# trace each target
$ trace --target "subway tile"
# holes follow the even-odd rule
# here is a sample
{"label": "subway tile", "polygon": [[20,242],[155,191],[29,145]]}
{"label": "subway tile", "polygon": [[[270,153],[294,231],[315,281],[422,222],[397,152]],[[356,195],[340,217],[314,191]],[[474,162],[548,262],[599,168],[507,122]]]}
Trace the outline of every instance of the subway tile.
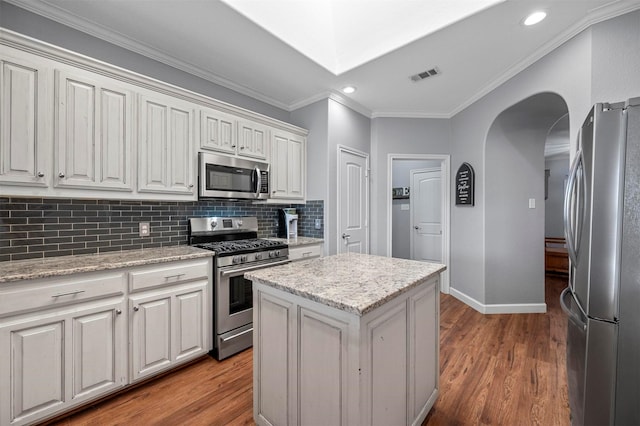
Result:
{"label": "subway tile", "polygon": [[41,258],[42,258],[44,253],[41,252],[37,253],[11,254],[11,260],[15,261],[19,260],[23,260]]}
{"label": "subway tile", "polygon": [[81,249],[76,249],[72,250],[72,254],[75,255],[91,254],[95,254],[99,251],[98,250],[97,248],[85,248]]}

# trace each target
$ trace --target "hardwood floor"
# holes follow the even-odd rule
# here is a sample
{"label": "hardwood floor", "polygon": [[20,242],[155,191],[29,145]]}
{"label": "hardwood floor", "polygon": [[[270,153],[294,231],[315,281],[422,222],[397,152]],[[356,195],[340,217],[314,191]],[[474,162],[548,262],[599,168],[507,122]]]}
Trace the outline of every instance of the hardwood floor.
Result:
{"label": "hardwood floor", "polygon": [[[440,395],[433,409],[423,424],[428,426],[443,425],[569,425],[569,415],[565,363],[565,341],[566,319],[559,305],[559,296],[566,283],[566,278],[547,276],[546,283],[547,314],[483,315],[450,296],[442,295],[441,306]],[[239,425],[252,424],[252,351],[248,350],[221,362],[207,358],[141,386],[89,407],[82,411],[50,423],[57,425],[118,425],[122,424],[165,425]]]}

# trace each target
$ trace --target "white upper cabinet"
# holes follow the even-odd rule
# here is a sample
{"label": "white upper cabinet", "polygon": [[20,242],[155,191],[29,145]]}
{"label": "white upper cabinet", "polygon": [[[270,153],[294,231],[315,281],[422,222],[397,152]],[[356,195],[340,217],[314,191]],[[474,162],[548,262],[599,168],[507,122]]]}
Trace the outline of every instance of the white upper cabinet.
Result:
{"label": "white upper cabinet", "polygon": [[230,154],[236,154],[237,148],[237,118],[227,114],[208,108],[203,108],[200,112],[200,148]]}
{"label": "white upper cabinet", "polygon": [[282,199],[303,200],[305,197],[306,179],[306,139],[298,135],[282,131],[274,131],[271,144],[272,151],[270,165],[270,195],[272,199]]}
{"label": "white upper cabinet", "polygon": [[194,187],[195,178],[194,173],[195,158],[193,154],[195,105],[172,97],[160,94],[140,95],[139,134],[138,191],[179,194],[196,195]]}
{"label": "white upper cabinet", "polygon": [[116,81],[106,78],[97,78],[95,74],[80,71],[72,73],[56,70],[55,111],[56,129],[55,150],[56,156],[55,183],[56,187],[74,187],[107,190],[132,190],[131,174],[132,140],[132,96],[131,92],[119,86]]}
{"label": "white upper cabinet", "polygon": [[238,155],[265,160],[267,157],[269,131],[267,127],[252,121],[244,120],[238,120]]}
{"label": "white upper cabinet", "polygon": [[[16,56],[0,56],[0,183],[5,184],[42,187],[48,187],[51,172],[46,153],[46,148],[51,142],[51,126],[49,102],[50,93],[47,83],[51,75],[51,70],[42,64],[30,60],[23,54],[17,52]],[[14,52],[6,47],[6,53]]]}

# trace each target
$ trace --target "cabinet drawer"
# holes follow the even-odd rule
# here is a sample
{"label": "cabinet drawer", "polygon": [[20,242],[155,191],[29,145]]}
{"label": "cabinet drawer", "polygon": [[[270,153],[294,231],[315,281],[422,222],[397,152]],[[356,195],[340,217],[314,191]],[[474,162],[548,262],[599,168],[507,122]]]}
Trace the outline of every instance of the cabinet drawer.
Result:
{"label": "cabinet drawer", "polygon": [[302,260],[312,258],[320,257],[322,253],[322,244],[314,244],[312,245],[307,245],[289,248],[289,260],[293,261],[298,260]]}
{"label": "cabinet drawer", "polygon": [[71,304],[96,298],[114,295],[123,294],[125,289],[123,272],[97,275],[93,274],[89,277],[60,278],[40,280],[16,284],[0,289],[0,316],[22,312]]}
{"label": "cabinet drawer", "polygon": [[204,260],[200,259],[195,261],[175,262],[168,263],[141,268],[129,272],[129,277],[130,291],[134,291],[141,290],[200,279],[208,279],[211,267],[209,260]]}

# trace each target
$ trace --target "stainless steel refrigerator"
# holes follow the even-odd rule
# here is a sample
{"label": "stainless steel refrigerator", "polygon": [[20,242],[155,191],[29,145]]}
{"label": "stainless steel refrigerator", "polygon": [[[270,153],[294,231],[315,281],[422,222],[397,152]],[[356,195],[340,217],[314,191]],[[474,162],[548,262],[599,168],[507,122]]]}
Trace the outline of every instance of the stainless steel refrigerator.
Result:
{"label": "stainless steel refrigerator", "polygon": [[561,294],[561,305],[568,316],[567,343],[567,369],[572,425],[640,425],[640,97],[614,104],[597,104],[592,108],[579,132],[576,156],[572,165],[565,194],[565,233],[571,264],[568,288]]}

